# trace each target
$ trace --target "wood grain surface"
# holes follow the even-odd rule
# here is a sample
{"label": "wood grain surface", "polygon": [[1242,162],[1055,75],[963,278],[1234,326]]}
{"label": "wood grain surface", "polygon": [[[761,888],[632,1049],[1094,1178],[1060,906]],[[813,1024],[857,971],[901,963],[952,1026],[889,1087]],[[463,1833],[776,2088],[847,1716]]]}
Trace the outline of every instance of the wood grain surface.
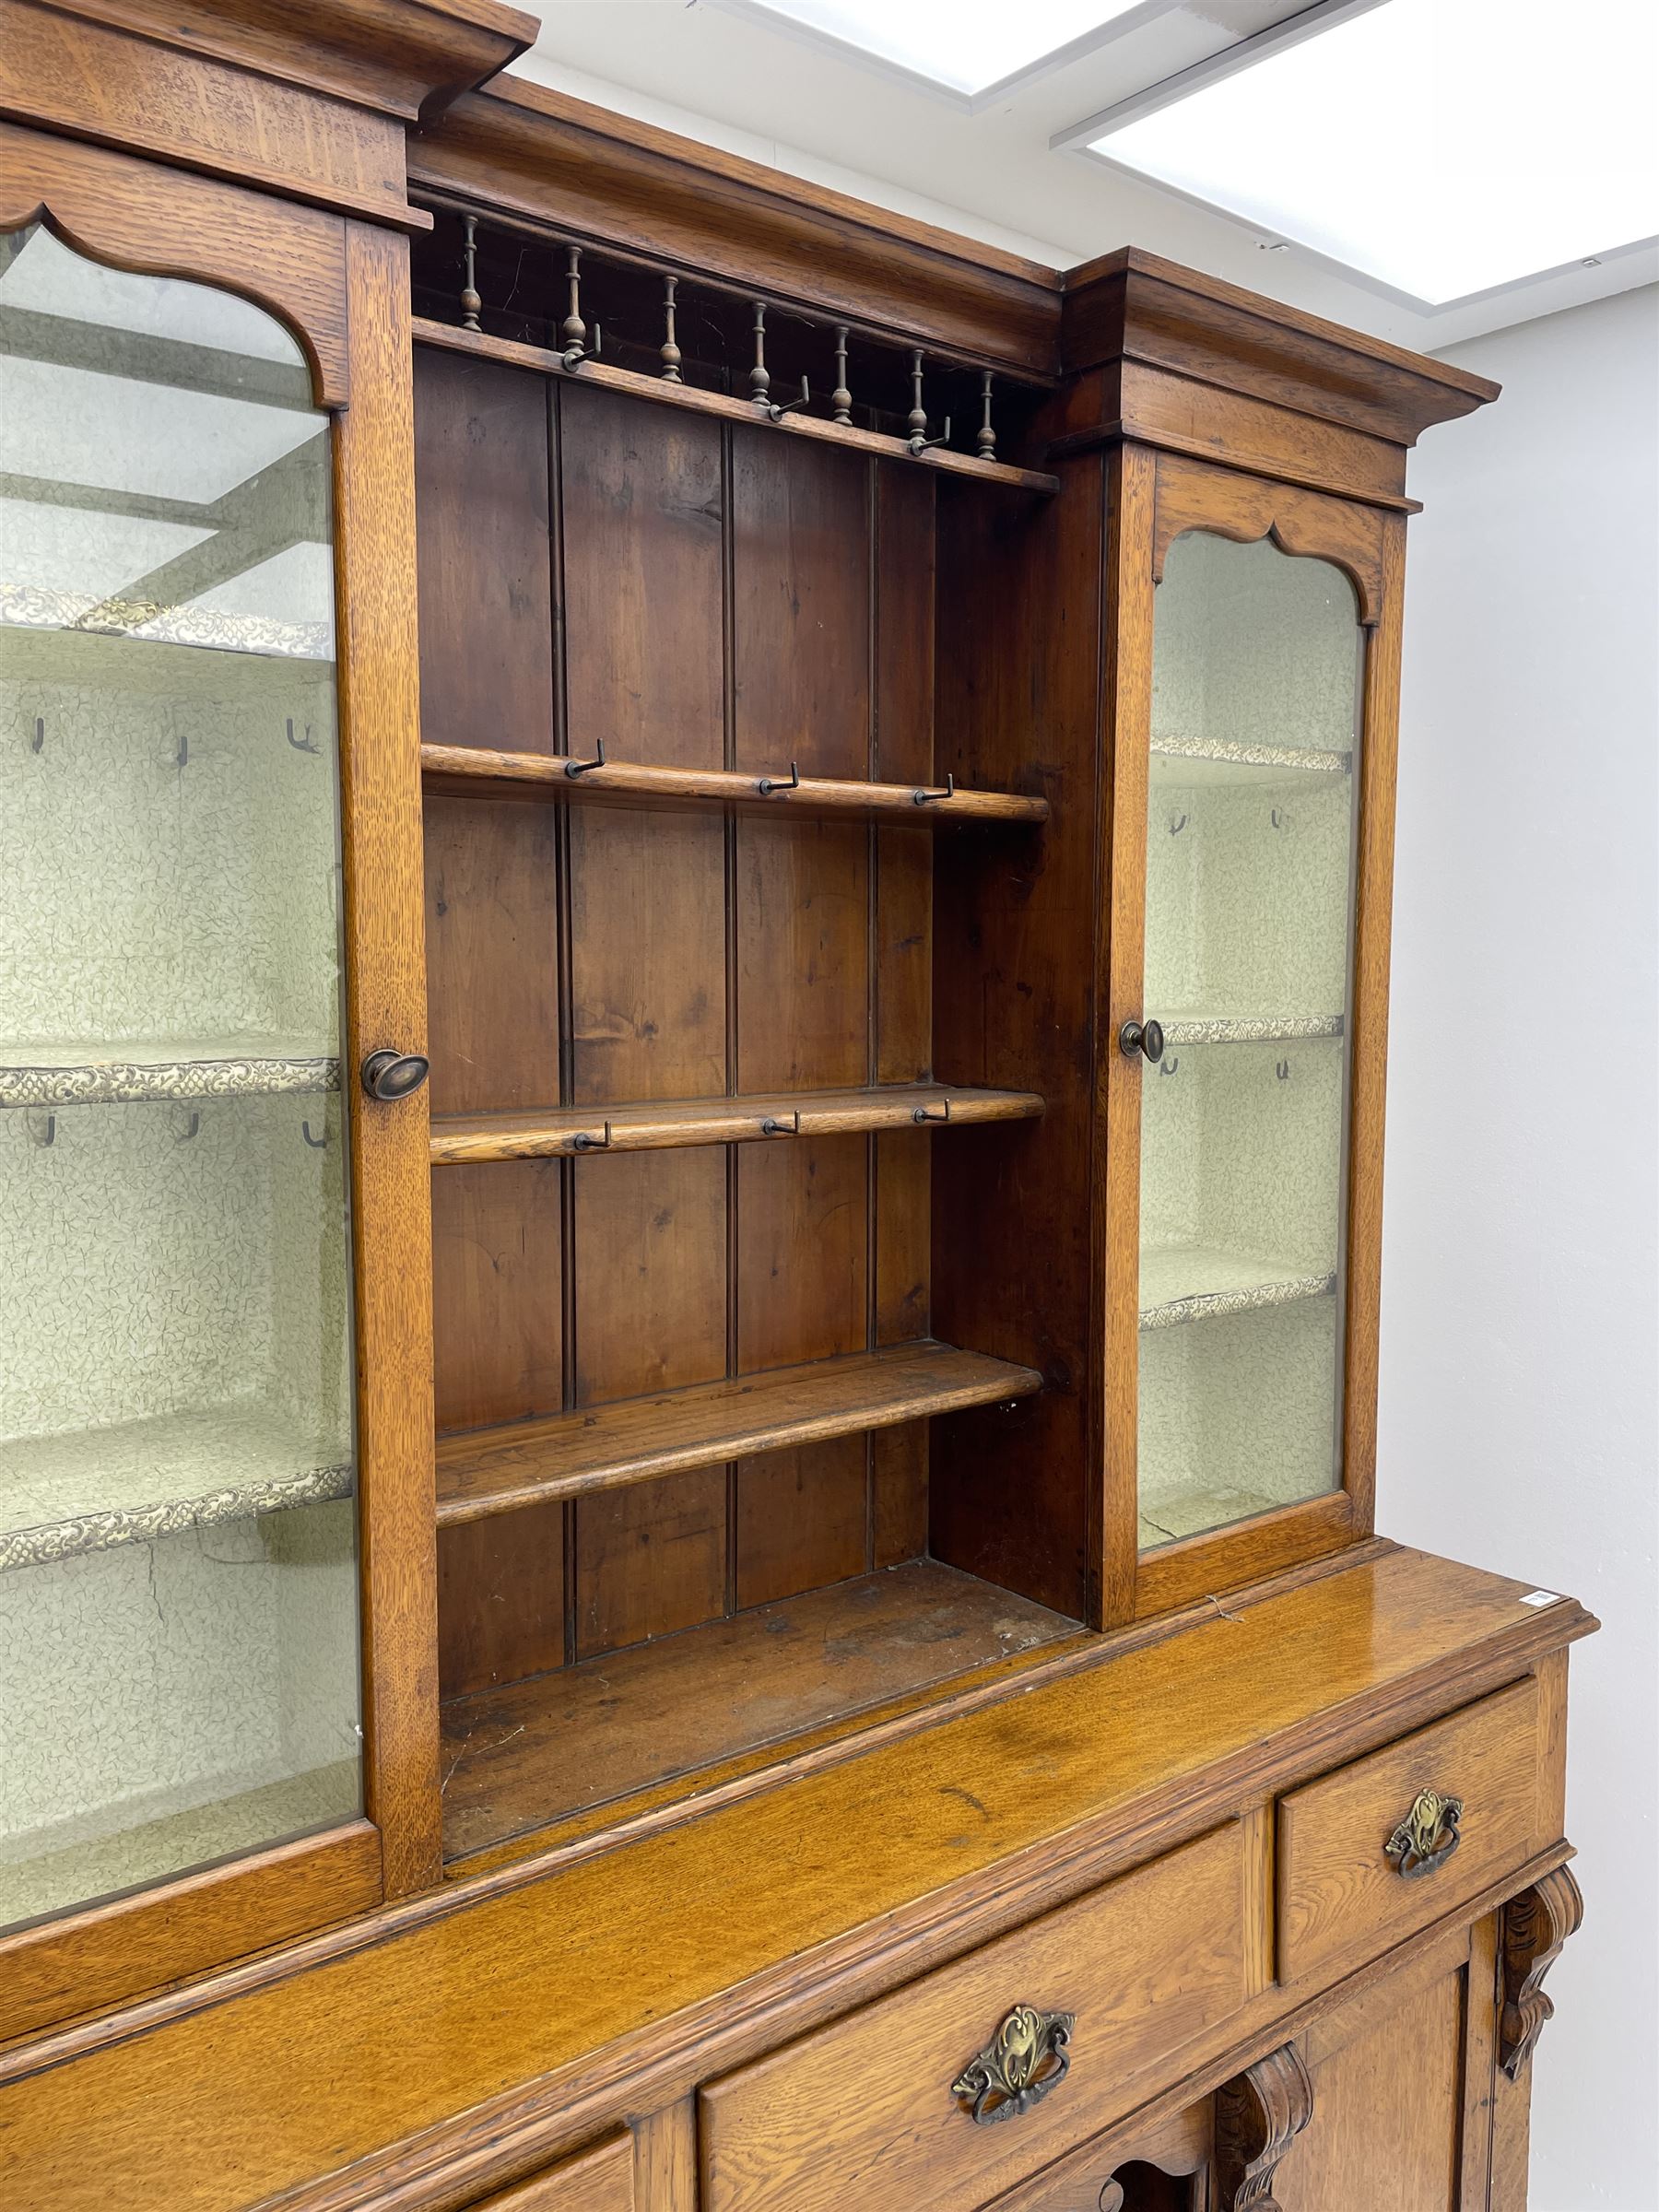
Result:
{"label": "wood grain surface", "polygon": [[1041,1379],[1031,1371],[928,1339],[715,1382],[688,1385],[550,1418],[449,1436],[440,1441],[440,1524],[447,1525],[512,1510],[538,1499],[574,1496],[752,1453],[801,1446],[967,1406],[1002,1403],[1040,1388]]}

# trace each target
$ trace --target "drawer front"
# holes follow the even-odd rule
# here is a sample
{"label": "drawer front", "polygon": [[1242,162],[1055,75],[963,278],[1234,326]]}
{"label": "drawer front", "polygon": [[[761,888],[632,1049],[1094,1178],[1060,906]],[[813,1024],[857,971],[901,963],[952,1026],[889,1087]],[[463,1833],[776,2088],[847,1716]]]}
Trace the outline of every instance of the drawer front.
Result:
{"label": "drawer front", "polygon": [[[703,2090],[700,2100],[705,2212],[969,2212],[1099,2131],[1139,2100],[1148,2075],[1196,2034],[1235,2012],[1245,1997],[1245,1865],[1241,1830],[1231,1823]],[[956,2088],[1018,2006],[1074,2018],[1063,2049],[1049,2041],[1036,2096],[995,2123],[975,2119],[970,2108],[985,2077]],[[1018,2081],[1024,2023],[1018,2023],[998,2053]],[[994,2087],[979,2097],[983,2111],[1002,2100]]]}
{"label": "drawer front", "polygon": [[634,2212],[634,2159],[632,2137],[623,2134],[472,2206],[470,2212]]}
{"label": "drawer front", "polygon": [[[1336,1963],[1346,1968],[1385,1949],[1473,1896],[1554,1839],[1539,1832],[1542,1814],[1538,1687],[1531,1678],[1282,1798],[1277,1813],[1278,1971],[1287,1984]],[[1392,1855],[1389,1847],[1425,1792],[1462,1802],[1454,1821],[1425,1799],[1418,1830],[1401,1834]]]}

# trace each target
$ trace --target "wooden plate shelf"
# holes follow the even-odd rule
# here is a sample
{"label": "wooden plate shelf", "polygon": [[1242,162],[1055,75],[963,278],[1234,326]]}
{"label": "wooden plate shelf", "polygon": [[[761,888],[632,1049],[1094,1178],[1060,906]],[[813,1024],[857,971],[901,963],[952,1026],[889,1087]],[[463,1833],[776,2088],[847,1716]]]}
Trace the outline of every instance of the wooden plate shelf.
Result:
{"label": "wooden plate shelf", "polygon": [[926,1339],[518,1423],[507,1429],[441,1436],[437,1448],[438,1521],[441,1527],[772,1451],[886,1428],[922,1418],[1015,1400],[1041,1389],[1041,1376],[1032,1370]]}
{"label": "wooden plate shelf", "polygon": [[810,776],[792,777],[783,768],[763,776],[729,771],[690,770],[453,746],[422,745],[422,769],[427,789],[441,794],[542,798],[597,798],[648,806],[735,806],[796,815],[848,815],[898,819],[912,825],[948,827],[971,822],[1041,825],[1050,817],[1047,800],[1005,793]]}
{"label": "wooden plate shelf", "polygon": [[463,1165],[484,1160],[528,1159],[603,1152],[629,1152],[924,1127],[933,1130],[1040,1117],[1044,1102],[1034,1093],[929,1085],[909,1085],[751,1096],[667,1104],[630,1103],[598,1113],[588,1108],[434,1117],[429,1151],[434,1164]]}
{"label": "wooden plate shelf", "polygon": [[411,323],[415,341],[475,357],[506,363],[735,423],[766,425],[785,436],[826,444],[919,468],[1047,497],[1059,492],[1059,477],[977,457],[933,443],[915,453],[907,440],[798,412],[774,417],[750,400],[619,368],[589,357],[569,369],[565,353],[418,317]]}

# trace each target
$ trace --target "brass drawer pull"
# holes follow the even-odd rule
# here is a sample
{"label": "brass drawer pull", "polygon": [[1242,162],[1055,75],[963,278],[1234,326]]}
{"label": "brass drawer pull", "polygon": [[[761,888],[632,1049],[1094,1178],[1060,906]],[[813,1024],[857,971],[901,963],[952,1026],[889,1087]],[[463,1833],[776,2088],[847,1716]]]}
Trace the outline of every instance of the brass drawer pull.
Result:
{"label": "brass drawer pull", "polygon": [[952,2092],[978,2124],[990,2124],[1023,2114],[1041,2100],[1065,2077],[1069,2067],[1068,2047],[1075,2018],[1069,2013],[1046,2013],[1021,2004],[1009,2012],[994,2037],[953,2082]]}
{"label": "brass drawer pull", "polygon": [[1464,1808],[1463,1800],[1429,1788],[1419,1792],[1408,1814],[1394,1831],[1385,1846],[1385,1852],[1404,1878],[1412,1879],[1430,1872],[1452,1855],[1461,1841],[1459,1826]]}

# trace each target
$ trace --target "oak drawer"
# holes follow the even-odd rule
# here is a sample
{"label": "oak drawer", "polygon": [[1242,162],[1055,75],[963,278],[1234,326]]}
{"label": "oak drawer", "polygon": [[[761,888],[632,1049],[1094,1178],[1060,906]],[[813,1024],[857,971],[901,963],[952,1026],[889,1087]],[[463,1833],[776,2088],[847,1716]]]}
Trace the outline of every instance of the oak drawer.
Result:
{"label": "oak drawer", "polygon": [[[1240,1828],[1232,1823],[1077,1900],[702,2090],[703,2212],[806,2212],[969,2211],[1090,2136],[1137,2101],[1151,2070],[1244,2001],[1245,1858]],[[952,2087],[1018,2006],[1076,2016],[1063,2055],[1068,2068],[1039,2100],[994,2125],[975,2120]]]}
{"label": "oak drawer", "polygon": [[[1555,1839],[1540,1834],[1541,1807],[1538,1684],[1531,1678],[1283,1797],[1277,1820],[1278,1973],[1289,1984],[1337,1960],[1346,1966],[1385,1949],[1454,1908]],[[1462,1800],[1456,1842],[1444,1856],[1418,1865],[1389,1856],[1389,1841],[1424,1790]]]}
{"label": "oak drawer", "polygon": [[622,2134],[471,2206],[468,2212],[634,2212],[634,2162],[632,2136]]}

